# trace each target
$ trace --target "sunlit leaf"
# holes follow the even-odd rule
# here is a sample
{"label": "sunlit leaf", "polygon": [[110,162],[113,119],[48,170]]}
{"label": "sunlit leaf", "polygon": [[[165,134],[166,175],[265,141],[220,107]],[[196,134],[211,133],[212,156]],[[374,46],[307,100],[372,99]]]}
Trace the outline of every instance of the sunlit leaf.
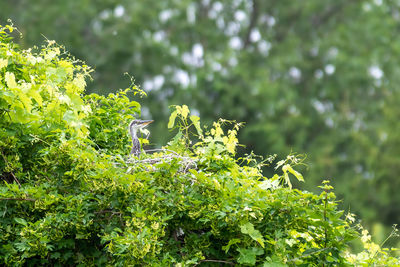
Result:
{"label": "sunlit leaf", "polygon": [[174,127],[175,121],[176,118],[178,114],[176,110],[173,112],[172,112],[169,118],[168,127],[170,129]]}

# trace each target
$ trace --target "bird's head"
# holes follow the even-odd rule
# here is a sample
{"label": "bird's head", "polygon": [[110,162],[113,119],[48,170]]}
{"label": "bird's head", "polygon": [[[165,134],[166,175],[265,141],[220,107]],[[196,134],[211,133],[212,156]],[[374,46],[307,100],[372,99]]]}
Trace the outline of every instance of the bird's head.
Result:
{"label": "bird's head", "polygon": [[153,120],[142,120],[136,119],[134,120],[130,123],[129,128],[132,132],[132,130],[136,131],[145,127],[149,124],[153,122]]}

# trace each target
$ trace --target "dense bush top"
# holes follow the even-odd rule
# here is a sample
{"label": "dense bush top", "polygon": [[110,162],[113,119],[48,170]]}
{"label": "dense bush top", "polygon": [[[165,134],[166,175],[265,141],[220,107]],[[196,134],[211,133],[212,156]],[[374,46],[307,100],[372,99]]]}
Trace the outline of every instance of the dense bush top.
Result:
{"label": "dense bush top", "polygon": [[358,264],[399,264],[398,260],[389,256],[378,246],[371,242],[367,232],[362,233],[365,251],[357,255],[347,252],[347,243],[359,235],[352,215],[343,216],[343,212],[336,209],[335,195],[327,182],[321,186],[321,194],[317,195],[292,189],[290,179],[304,180],[294,167],[302,161],[292,155],[277,163],[275,175],[271,178],[263,177],[260,170],[263,165],[271,163],[271,159],[261,160],[252,155],[239,159],[235,158],[238,124],[220,120],[207,130],[201,127],[199,118],[192,115],[186,106],[175,106],[168,127],[177,129],[177,135],[164,148],[137,158],[127,156],[129,149],[127,125],[140,111],[140,104],[127,98],[127,92],[142,93],[135,87],[106,97],[95,95],[81,96],[91,69],[69,56],[62,48],[50,41],[40,49],[22,50],[15,45],[7,32],[15,29],[10,26],[0,28],[0,178],[0,263],[7,265],[49,265],[171,266],[214,266],[219,265],[278,266],[330,266]]}

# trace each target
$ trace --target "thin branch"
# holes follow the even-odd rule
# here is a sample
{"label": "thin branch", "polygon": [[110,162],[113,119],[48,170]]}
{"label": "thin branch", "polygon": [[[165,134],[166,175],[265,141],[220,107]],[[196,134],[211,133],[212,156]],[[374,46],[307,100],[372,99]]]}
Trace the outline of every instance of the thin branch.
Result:
{"label": "thin branch", "polygon": [[[197,169],[197,159],[192,158],[179,155],[177,152],[171,150],[163,149],[153,149],[147,151],[153,151],[172,152],[169,154],[165,154],[158,157],[151,158],[139,159],[130,158],[126,160],[125,164],[133,164],[137,165],[139,163],[154,165],[160,162],[169,162],[175,159],[179,159],[182,166],[180,170],[181,172],[185,173],[190,169]],[[153,165],[153,171],[155,167]]]}
{"label": "thin branch", "polygon": [[246,49],[250,43],[251,33],[254,27],[256,26],[258,18],[258,0],[253,0],[252,3],[252,10],[250,19],[250,23],[244,40],[243,45],[243,49]]}
{"label": "thin branch", "polygon": [[[19,186],[20,189],[21,187],[21,185],[19,181],[15,175],[14,176],[13,172],[9,172],[12,176],[15,181],[16,181]],[[8,163],[7,159],[3,153],[2,151],[1,154],[7,166],[9,166],[9,161]]]}
{"label": "thin branch", "polygon": [[35,202],[36,200],[37,199],[27,198],[0,198],[0,200],[6,200],[21,201],[28,201]]}
{"label": "thin branch", "polygon": [[323,251],[330,249],[331,249],[331,247],[327,247],[325,248],[324,248],[314,251],[310,253],[304,254],[298,257],[288,260],[288,262],[293,262],[305,257],[307,257],[311,255],[316,254]]}
{"label": "thin branch", "polygon": [[115,214],[120,215],[122,214],[121,212],[117,212],[110,210],[103,210],[94,212],[96,214],[100,214],[111,213],[113,215],[117,215]]}
{"label": "thin branch", "polygon": [[347,0],[346,2],[342,2],[335,5],[333,5],[330,7],[324,12],[319,14],[312,17],[312,21],[311,22],[314,27],[317,28],[321,25],[325,23],[332,17],[337,14],[341,12],[346,4],[348,4]]}
{"label": "thin branch", "polygon": [[[201,260],[200,263],[202,262],[209,262],[222,263],[230,265],[233,265],[234,267],[235,263],[227,261],[221,260],[205,259],[206,260]],[[199,263],[198,263],[194,266],[197,266]]]}
{"label": "thin branch", "polygon": [[159,151],[166,152],[170,152],[176,155],[180,156],[177,152],[172,150],[162,148],[160,149],[155,149],[143,150],[146,152],[155,152]]}

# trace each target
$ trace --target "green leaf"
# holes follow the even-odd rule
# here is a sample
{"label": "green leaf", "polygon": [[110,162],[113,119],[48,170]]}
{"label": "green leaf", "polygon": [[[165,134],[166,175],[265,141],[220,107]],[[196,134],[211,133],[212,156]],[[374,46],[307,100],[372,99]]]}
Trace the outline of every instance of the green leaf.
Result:
{"label": "green leaf", "polygon": [[22,225],[27,226],[27,223],[25,219],[21,218],[14,218],[14,219],[17,223]]}
{"label": "green leaf", "polygon": [[175,118],[176,120],[177,114],[178,114],[176,110],[170,115],[168,126],[169,129],[173,128],[175,123]]}
{"label": "green leaf", "polygon": [[181,114],[184,119],[188,118],[187,117],[190,112],[190,111],[187,105],[183,105],[181,110]]}
{"label": "green leaf", "polygon": [[199,117],[195,115],[192,115],[189,117],[196,129],[198,134],[201,136],[202,134],[202,130],[200,124],[200,119]]}
{"label": "green leaf", "polygon": [[232,245],[236,244],[241,242],[241,239],[234,238],[230,240],[227,245],[222,247],[222,249],[226,250],[225,251],[225,253],[227,253]]}
{"label": "green leaf", "polygon": [[249,222],[245,224],[240,226],[241,230],[242,233],[250,235],[251,238],[256,241],[263,247],[264,247],[264,243],[265,241],[263,238],[262,234],[256,229],[255,229],[253,224]]}
{"label": "green leaf", "polygon": [[291,166],[287,164],[283,166],[282,169],[284,173],[283,172],[285,182],[291,190],[292,186],[292,185],[289,177],[287,168],[289,168],[286,166]]}
{"label": "green leaf", "polygon": [[249,249],[242,248],[238,248],[237,250],[240,254],[239,258],[238,259],[238,263],[243,264],[255,265],[256,263],[256,257],[259,255],[263,255],[264,253],[264,252],[261,248],[253,247]]}
{"label": "green leaf", "polygon": [[37,90],[37,88],[33,88],[33,89],[29,91],[29,95],[38,103],[39,107],[41,107],[43,102],[43,100],[41,96]]}
{"label": "green leaf", "polygon": [[4,68],[2,67],[7,67],[8,63],[8,60],[6,59],[0,59],[0,69]]}
{"label": "green leaf", "polygon": [[17,82],[16,84],[14,73],[6,72],[5,76],[5,80],[8,87],[10,88],[14,88],[18,87]]}
{"label": "green leaf", "polygon": [[283,167],[286,167],[287,171],[288,171],[292,174],[297,178],[297,180],[304,182],[304,178],[303,178],[302,174],[301,174],[293,169],[289,164],[288,164]]}

